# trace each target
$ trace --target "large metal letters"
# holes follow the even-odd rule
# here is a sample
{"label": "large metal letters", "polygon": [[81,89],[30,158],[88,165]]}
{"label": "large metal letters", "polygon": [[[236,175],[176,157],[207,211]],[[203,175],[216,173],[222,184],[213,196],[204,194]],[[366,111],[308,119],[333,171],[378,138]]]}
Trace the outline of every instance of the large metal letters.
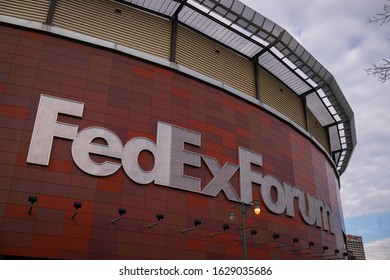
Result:
{"label": "large metal letters", "polygon": [[[58,114],[64,114],[76,117],[82,117],[84,104],[79,102],[41,95],[27,159],[28,163],[48,166],[54,137],[72,140],[71,152],[74,161],[81,170],[93,176],[108,176],[114,174],[122,166],[126,174],[135,182],[141,184],[155,183],[162,186],[189,191],[211,196],[216,196],[222,191],[230,201],[249,203],[252,201],[252,190],[253,184],[259,185],[264,203],[269,210],[276,214],[285,214],[291,217],[295,217],[294,200],[298,199],[300,216],[307,224],[316,226],[333,233],[333,223],[330,206],[319,199],[307,194],[307,201],[303,191],[286,183],[282,183],[275,177],[271,175],[265,175],[251,168],[255,166],[262,167],[263,163],[262,155],[241,147],[238,148],[238,165],[228,162],[221,166],[217,159],[186,150],[185,144],[201,147],[201,133],[164,123],[158,122],[157,128],[156,143],[145,137],[136,137],[131,139],[124,145],[115,133],[105,128],[99,127],[89,127],[79,131],[77,125],[62,123],[58,121]],[[184,169],[185,165],[200,167],[202,160],[214,177],[202,190],[200,178],[192,177],[185,174]],[[154,165],[152,169],[147,171],[142,169],[138,162],[139,154],[143,151],[149,151],[154,156]],[[230,180],[238,170],[240,179],[239,196],[232,185]],[[92,154],[110,158],[103,162],[96,162],[91,159]],[[100,139],[99,144],[95,139]]]}
{"label": "large metal letters", "polygon": [[58,114],[64,114],[78,117],[82,117],[83,109],[83,103],[56,98],[44,95],[41,95],[35,122],[27,159],[27,162],[48,166],[52,146],[53,138],[55,137],[59,137],[72,140],[77,136],[78,126],[68,124],[64,124],[57,121]]}

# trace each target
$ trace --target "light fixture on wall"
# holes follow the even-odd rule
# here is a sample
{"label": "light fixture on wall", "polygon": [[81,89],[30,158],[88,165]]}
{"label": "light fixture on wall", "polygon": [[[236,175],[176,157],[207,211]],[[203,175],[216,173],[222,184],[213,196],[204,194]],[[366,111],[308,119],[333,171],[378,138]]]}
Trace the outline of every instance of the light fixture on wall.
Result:
{"label": "light fixture on wall", "polygon": [[31,215],[32,213],[32,208],[34,203],[37,202],[37,196],[32,196],[32,195],[28,197],[28,202],[32,203],[31,204],[31,206],[30,206],[28,214]]}
{"label": "light fixture on wall", "polygon": [[74,219],[78,212],[78,208],[79,210],[82,206],[82,202],[74,202],[73,206],[75,207],[75,212],[72,214],[71,219]]}
{"label": "light fixture on wall", "polygon": [[340,252],[339,249],[336,248],[333,252],[333,255],[332,253],[330,254],[325,254],[325,253],[324,251],[324,255],[320,257],[323,259],[326,258],[336,260],[336,259],[340,259],[341,258],[336,258],[339,252]]}
{"label": "light fixture on wall", "polygon": [[193,230],[197,229],[200,224],[201,226],[201,220],[197,219],[196,219],[192,222],[194,223],[194,227],[183,229],[180,231],[183,233]]}
{"label": "light fixture on wall", "polygon": [[124,208],[120,208],[119,207],[118,212],[120,216],[110,222],[113,224],[120,220],[122,218],[123,214],[127,213],[126,212],[126,209]]}
{"label": "light fixture on wall", "polygon": [[230,227],[228,224],[223,224],[222,227],[223,231],[218,232],[211,234],[208,235],[211,237],[218,235],[224,234]]}
{"label": "light fixture on wall", "polygon": [[278,233],[274,233],[272,236],[272,240],[265,241],[257,243],[256,243],[257,245],[261,245],[274,242],[281,237],[280,236]]}
{"label": "light fixture on wall", "polygon": [[164,219],[164,214],[161,214],[160,213],[156,214],[156,216],[157,222],[153,223],[148,225],[148,228],[151,228],[159,224],[160,222],[160,220]]}
{"label": "light fixture on wall", "polygon": [[315,244],[313,241],[309,241],[308,244],[309,247],[302,249],[301,252],[305,252],[307,254],[305,251],[310,251]]}
{"label": "light fixture on wall", "polygon": [[240,238],[234,239],[238,241],[239,240],[243,240],[244,238],[247,239],[254,238],[257,233],[257,230],[254,229],[250,230],[250,236],[244,236]]}
{"label": "light fixture on wall", "polygon": [[[348,253],[346,252],[342,253],[342,256],[336,257],[338,253],[340,253],[339,249],[337,249],[335,250],[335,254],[332,258],[332,256],[330,256],[330,259],[335,260],[344,260],[348,257]],[[329,259],[329,256],[325,256],[323,257],[328,257]]]}
{"label": "light fixture on wall", "polygon": [[[293,238],[292,238],[291,242],[293,243],[291,244],[285,244],[277,247],[280,247],[278,248],[292,247],[296,247],[296,246],[295,244],[299,242],[299,239],[295,237]],[[288,249],[287,251],[289,251]],[[284,252],[286,252],[285,250]]]}

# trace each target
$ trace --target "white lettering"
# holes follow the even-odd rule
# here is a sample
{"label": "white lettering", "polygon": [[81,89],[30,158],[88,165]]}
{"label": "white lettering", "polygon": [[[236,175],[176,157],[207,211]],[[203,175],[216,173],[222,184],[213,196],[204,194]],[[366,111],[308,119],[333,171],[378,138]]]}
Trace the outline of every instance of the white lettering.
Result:
{"label": "white lettering", "polygon": [[228,162],[221,168],[220,164],[218,162],[215,158],[204,156],[202,157],[210,171],[211,171],[214,177],[203,190],[202,193],[205,194],[215,196],[222,190],[225,194],[229,200],[234,201],[241,201],[240,200],[236,192],[230,182],[231,177],[234,175],[238,168],[238,166]]}
{"label": "white lettering", "polygon": [[[254,183],[260,186],[261,195],[265,205],[274,214],[285,214],[290,217],[295,217],[294,200],[298,199],[299,211],[302,218],[307,224],[321,227],[325,230],[334,233],[332,214],[330,206],[317,198],[307,194],[307,201],[303,191],[286,183],[282,183],[275,177],[269,174],[263,177],[262,173],[252,169],[256,167],[261,168],[263,164],[262,155],[241,147],[238,148],[239,165],[227,162],[221,167],[217,159],[203,155],[187,150],[185,145],[201,147],[201,133],[160,122],[158,122],[157,128],[156,143],[149,139],[141,137],[130,139],[124,146],[118,136],[113,132],[107,129],[99,127],[89,127],[78,132],[78,126],[57,121],[59,113],[82,118],[83,110],[83,103],[47,96],[41,95],[28,155],[26,162],[48,166],[54,137],[66,139],[73,141],[71,150],[73,159],[77,166],[83,171],[94,176],[108,176],[114,174],[122,166],[129,178],[139,184],[146,184],[153,183],[167,187],[213,196],[217,196],[222,190],[230,201],[249,203],[252,201],[252,188]],[[200,178],[192,177],[185,174],[185,165],[200,168],[202,158],[213,177],[202,191]],[[151,171],[143,170],[140,166],[138,160],[141,151],[149,151],[154,156],[154,165]],[[230,181],[239,168],[240,180],[240,197],[236,192]],[[91,159],[91,154],[109,158],[103,162],[96,162]],[[96,139],[104,140],[97,144]]]}
{"label": "white lettering", "polygon": [[256,165],[262,167],[263,162],[262,161],[262,155],[246,149],[239,146],[239,157],[240,179],[240,190],[241,200],[245,203],[249,203],[253,200],[252,195],[252,184],[255,183],[261,186],[262,178],[262,173],[252,170],[251,165]]}
{"label": "white lettering", "polygon": [[[125,172],[131,179],[137,183],[142,184],[147,184],[151,183],[159,178],[159,174],[158,172],[159,170],[161,175],[164,170],[159,168],[159,163],[161,163],[159,152],[159,150],[156,144],[150,140],[145,138],[138,137],[132,139],[127,142],[124,148],[123,156],[122,160],[123,166]],[[142,169],[139,165],[138,160],[139,154],[143,151],[148,151],[154,156],[155,162],[153,169],[150,171],[146,171]]]}
{"label": "white lettering", "polygon": [[171,132],[170,137],[170,162],[168,163],[170,166],[170,180],[169,185],[175,188],[182,189],[194,192],[201,192],[201,182],[199,178],[195,178],[190,176],[184,175],[184,165],[187,165],[197,167],[201,167],[201,156],[197,153],[185,150],[184,145],[185,143],[193,145],[199,147],[201,142],[201,136],[199,133],[189,130],[184,129],[177,127],[163,124],[170,127]]}
{"label": "white lettering", "polygon": [[83,108],[83,103],[76,102],[63,99],[55,98],[45,95],[41,95],[38,108],[27,159],[27,163],[33,163],[48,166],[54,136],[72,140],[77,136],[78,126],[69,124],[64,124],[57,121],[58,114],[64,114],[82,118]]}
{"label": "white lettering", "polygon": [[[283,214],[286,209],[287,204],[286,201],[286,197],[282,185],[278,179],[271,175],[265,175],[262,181],[261,190],[262,197],[265,204],[270,211],[276,214]],[[272,197],[272,190],[273,188],[276,192],[276,199],[275,201]]]}
{"label": "white lettering", "polygon": [[[91,127],[80,131],[73,141],[71,150],[73,159],[78,167],[86,173],[96,176],[108,176],[113,174],[120,168],[121,164],[116,162],[108,161],[101,163],[96,163],[91,159],[89,154],[93,154],[98,155],[121,159],[122,153],[122,144],[118,136],[109,130],[95,127]],[[92,141],[97,138],[102,138],[107,144],[107,145],[92,143]]]}

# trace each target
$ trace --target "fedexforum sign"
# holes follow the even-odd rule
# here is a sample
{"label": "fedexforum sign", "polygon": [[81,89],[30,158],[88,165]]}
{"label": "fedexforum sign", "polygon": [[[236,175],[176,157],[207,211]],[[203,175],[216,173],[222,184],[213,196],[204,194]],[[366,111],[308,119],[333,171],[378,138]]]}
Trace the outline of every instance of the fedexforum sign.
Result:
{"label": "fedexforum sign", "polygon": [[[139,184],[147,184],[152,183],[163,186],[213,196],[223,191],[229,200],[234,201],[248,203],[252,201],[252,183],[261,185],[261,195],[266,207],[274,214],[285,214],[291,217],[295,217],[294,198],[298,199],[299,212],[303,220],[310,225],[315,225],[333,233],[333,226],[330,206],[320,199],[305,193],[300,189],[279,181],[276,177],[269,175],[264,176],[259,172],[252,169],[250,165],[263,166],[262,155],[241,147],[238,148],[238,165],[228,162],[221,167],[217,159],[190,151],[185,149],[185,143],[200,147],[201,143],[201,133],[164,123],[158,121],[156,143],[147,138],[137,137],[129,140],[124,146],[119,138],[114,132],[102,127],[89,127],[79,131],[77,125],[58,122],[58,113],[82,118],[85,103],[62,99],[41,94],[27,159],[28,163],[48,166],[54,137],[73,140],[71,151],[74,162],[82,171],[94,176],[108,176],[113,174],[122,166],[126,174],[135,182]],[[202,159],[214,177],[202,190],[201,185],[201,179],[189,176],[184,174],[184,164],[200,168]],[[154,156],[154,167],[150,170],[146,171],[141,168],[138,161],[139,155],[143,151],[149,151]],[[240,198],[229,181],[238,170],[240,179]],[[102,163],[94,162],[89,155],[94,154],[117,159],[122,163],[107,160]],[[107,144],[100,144],[92,142],[97,138],[103,139]],[[272,196],[272,192],[276,192],[276,200]]]}

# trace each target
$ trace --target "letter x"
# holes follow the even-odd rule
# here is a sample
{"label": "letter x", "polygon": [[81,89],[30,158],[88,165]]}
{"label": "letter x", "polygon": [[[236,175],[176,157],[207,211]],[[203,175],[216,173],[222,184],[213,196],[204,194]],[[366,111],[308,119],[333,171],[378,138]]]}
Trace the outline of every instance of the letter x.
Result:
{"label": "letter x", "polygon": [[208,194],[206,195],[216,196],[222,189],[229,200],[236,201],[240,201],[240,200],[236,192],[230,182],[231,177],[235,174],[239,167],[238,166],[228,162],[221,168],[220,164],[218,162],[215,158],[205,156],[201,156],[214,177],[207,185],[203,190],[201,194]]}

